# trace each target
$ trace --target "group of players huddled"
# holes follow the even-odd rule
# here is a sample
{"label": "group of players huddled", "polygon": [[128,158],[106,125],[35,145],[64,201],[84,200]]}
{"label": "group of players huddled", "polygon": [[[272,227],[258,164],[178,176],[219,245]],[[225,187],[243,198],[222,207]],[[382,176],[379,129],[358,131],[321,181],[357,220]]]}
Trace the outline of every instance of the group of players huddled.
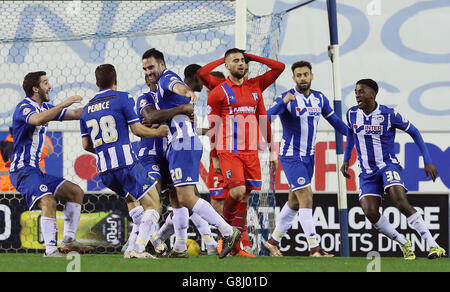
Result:
{"label": "group of players huddled", "polygon": [[[349,109],[344,123],[335,113],[323,92],[310,89],[313,78],[311,63],[304,61],[296,62],[291,66],[295,87],[277,97],[269,111],[265,109],[262,92],[276,81],[285,68],[284,63],[251,54],[236,48],[228,50],[223,57],[204,66],[193,64],[186,67],[183,79],[167,68],[163,53],[153,48],[143,53],[142,62],[146,84],[150,90],[135,101],[129,93],[117,91],[118,77],[114,66],[110,64],[99,65],[94,72],[99,91],[84,107],[72,110],[66,108],[83,100],[79,95],[72,96],[55,106],[49,103],[49,93],[52,87],[44,71],[30,73],[25,76],[23,86],[26,96],[17,106],[13,118],[14,147],[10,172],[11,182],[24,198],[30,210],[37,207],[42,210],[40,227],[45,241],[45,257],[62,257],[66,251],[91,252],[93,248],[80,243],[74,238],[79,222],[84,193],[79,186],[62,178],[40,172],[39,163],[49,121],[79,120],[83,148],[96,155],[99,174],[104,185],[125,199],[133,225],[130,235],[124,249],[124,258],[138,258],[153,259],[157,257],[187,258],[187,232],[190,218],[201,235],[209,255],[253,257],[246,222],[247,207],[250,191],[261,190],[262,182],[260,161],[257,151],[266,149],[270,150],[270,171],[276,171],[279,157],[290,186],[289,198],[276,220],[276,229],[263,244],[272,256],[282,256],[278,246],[297,215],[309,246],[311,257],[333,257],[321,248],[313,218],[313,196],[311,181],[314,170],[315,140],[319,119],[321,115],[339,132],[347,137],[344,161],[340,171],[347,177],[351,152],[356,145],[361,170],[359,200],[365,215],[377,230],[401,245],[405,260],[415,259],[411,242],[397,232],[379,210],[382,196],[387,192],[396,207],[406,216],[409,223],[426,241],[430,247],[429,258],[445,257],[445,250],[438,245],[429,231],[422,217],[408,202],[400,165],[395,156],[394,143],[396,128],[406,131],[414,140],[423,155],[426,175],[435,180],[437,173],[420,133],[411,123],[394,110],[376,102],[378,84],[370,79],[361,79],[356,84],[355,92],[357,105]],[[204,150],[198,135],[208,135],[211,143],[209,178],[207,184],[210,191],[210,203],[199,196],[196,186],[199,181],[199,165]],[[196,92],[200,92],[204,85],[207,89],[208,96],[207,107],[209,129],[196,128],[194,109],[197,102]],[[65,200],[63,240],[59,251],[57,240],[56,197]],[[271,121],[278,115],[284,130],[279,148],[272,138]],[[259,62],[270,68],[264,75],[249,79],[248,62]],[[162,209],[160,197],[165,191],[169,195],[171,211],[160,228],[159,224]],[[134,135],[141,137],[139,153],[133,153],[129,137],[129,128]],[[211,233],[211,226],[216,227],[221,235],[218,243]],[[223,63],[228,73],[227,79],[221,71],[212,71]],[[174,233],[175,241],[170,251],[165,242]],[[145,250],[148,244],[153,245],[154,255]]]}

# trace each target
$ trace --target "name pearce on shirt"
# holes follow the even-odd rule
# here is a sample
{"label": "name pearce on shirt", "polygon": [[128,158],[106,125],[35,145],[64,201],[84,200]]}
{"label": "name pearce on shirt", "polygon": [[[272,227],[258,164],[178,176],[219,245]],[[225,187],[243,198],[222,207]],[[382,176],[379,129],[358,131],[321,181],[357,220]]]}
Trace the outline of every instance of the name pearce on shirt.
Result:
{"label": "name pearce on shirt", "polygon": [[91,105],[88,106],[88,113],[90,113],[106,109],[109,109],[109,101],[103,101],[105,102],[98,103]]}

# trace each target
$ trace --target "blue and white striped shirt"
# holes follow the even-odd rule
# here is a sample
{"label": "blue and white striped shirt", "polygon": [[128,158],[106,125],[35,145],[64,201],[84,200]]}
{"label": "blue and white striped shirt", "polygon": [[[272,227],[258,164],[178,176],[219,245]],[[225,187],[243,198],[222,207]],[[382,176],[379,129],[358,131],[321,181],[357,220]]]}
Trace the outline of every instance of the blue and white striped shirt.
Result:
{"label": "blue and white striped shirt", "polygon": [[[138,156],[139,158],[149,155],[163,155],[167,149],[167,137],[161,138],[141,138],[139,151]],[[138,98],[136,105],[137,113],[139,118],[142,123],[143,117],[142,113],[143,109],[149,106],[154,106],[154,99],[156,95],[156,91],[151,91],[144,94]]]}
{"label": "blue and white striped shirt", "polygon": [[82,137],[90,136],[97,155],[97,165],[100,172],[103,172],[131,165],[137,160],[136,156],[133,151],[129,138],[129,130],[127,126],[140,122],[134,108],[134,99],[126,92],[120,92],[109,89],[98,92],[96,96],[90,100],[83,110],[80,121],[80,128]]}
{"label": "blue and white striped shirt", "polygon": [[[283,128],[283,134],[280,149],[280,156],[310,156],[315,155],[315,143],[319,119],[321,115],[326,118],[331,125],[340,132],[345,135],[347,131],[345,123],[340,120],[332,109],[326,96],[322,93],[311,89],[310,96],[305,96],[299,92],[294,88],[284,93],[276,99],[274,104],[267,112],[269,118],[273,115],[279,115]],[[283,99],[289,92],[295,96],[295,100],[291,101],[287,104],[284,104]]]}
{"label": "blue and white striped shirt", "polygon": [[[165,69],[162,74],[158,82],[158,89],[155,98],[155,109],[168,109],[180,106],[191,102],[191,100],[185,96],[181,96],[173,92],[174,86],[179,83],[185,84],[179,76],[173,72]],[[185,115],[176,115],[167,123],[170,129],[170,133],[167,137],[169,145],[173,139],[184,139],[196,136],[193,123],[191,122],[189,117]]]}
{"label": "blue and white striped shirt", "polygon": [[348,125],[350,132],[353,136],[356,145],[360,167],[363,173],[369,174],[374,173],[388,164],[399,164],[395,154],[394,146],[396,129],[400,129],[404,131],[408,131],[412,124],[393,109],[385,106],[377,104],[376,108],[371,114],[367,115],[360,109],[356,106],[349,109],[346,116]]}
{"label": "blue and white striped shirt", "polygon": [[[27,97],[17,105],[14,113],[12,126],[13,130],[13,138],[14,142],[10,172],[16,171],[25,166],[29,166],[39,168],[40,159],[45,142],[46,133],[48,127],[48,123],[40,126],[36,126],[29,124],[29,119],[32,114],[39,113],[52,108],[54,105],[44,102],[41,106],[31,98]],[[54,121],[61,121],[66,113],[66,109],[63,109],[60,114],[55,117]]]}

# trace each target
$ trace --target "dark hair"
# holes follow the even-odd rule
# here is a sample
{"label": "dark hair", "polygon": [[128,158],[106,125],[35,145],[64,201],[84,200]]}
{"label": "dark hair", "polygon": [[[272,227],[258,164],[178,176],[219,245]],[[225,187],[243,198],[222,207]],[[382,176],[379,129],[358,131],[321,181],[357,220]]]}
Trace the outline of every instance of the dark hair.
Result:
{"label": "dark hair", "polygon": [[117,76],[116,71],[113,65],[109,64],[102,64],[96,68],[95,73],[97,84],[100,89],[104,89],[112,87],[115,83],[117,79]]}
{"label": "dark hair", "polygon": [[152,57],[159,61],[163,61],[165,64],[165,61],[163,53],[154,48],[148,50],[143,54],[142,59],[142,60],[147,59],[151,57]]}
{"label": "dark hair", "polygon": [[294,72],[296,68],[307,67],[312,71],[312,68],[311,63],[310,63],[306,61],[297,61],[299,62],[295,62],[291,67],[292,72]]}
{"label": "dark hair", "polygon": [[191,78],[196,76],[197,72],[201,67],[200,65],[196,64],[189,64],[184,70],[184,77],[187,78]]}
{"label": "dark hair", "polygon": [[36,71],[38,72],[33,72],[29,73],[24,77],[23,84],[23,88],[25,92],[27,97],[29,97],[33,96],[34,92],[33,91],[33,87],[39,87],[40,81],[41,76],[45,76],[47,72],[41,71]]}
{"label": "dark hair", "polygon": [[363,84],[369,87],[374,90],[375,93],[377,94],[379,90],[378,84],[373,80],[371,79],[360,79],[356,84],[356,85],[361,84]]}
{"label": "dark hair", "polygon": [[210,74],[217,78],[226,79],[225,75],[221,72],[219,71],[212,71]]}
{"label": "dark hair", "polygon": [[238,53],[242,53],[242,55],[245,51],[246,50],[242,50],[237,48],[233,48],[228,50],[225,52],[224,58],[226,58],[231,54]]}

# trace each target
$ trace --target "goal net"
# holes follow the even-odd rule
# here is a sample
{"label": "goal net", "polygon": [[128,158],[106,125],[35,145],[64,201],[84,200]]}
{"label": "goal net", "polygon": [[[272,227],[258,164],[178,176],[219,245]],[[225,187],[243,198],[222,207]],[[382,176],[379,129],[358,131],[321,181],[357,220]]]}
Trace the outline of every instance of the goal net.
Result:
{"label": "goal net", "polygon": [[[115,65],[118,75],[118,90],[130,92],[136,100],[142,93],[147,92],[140,58],[147,49],[154,47],[164,52],[168,68],[182,76],[186,66],[193,63],[203,65],[222,56],[227,49],[234,47],[235,15],[235,1],[3,1],[0,5],[0,17],[2,21],[0,37],[0,93],[3,105],[0,110],[0,140],[4,140],[12,123],[12,115],[17,104],[24,96],[22,85],[23,78],[29,72],[45,70],[53,88],[50,94],[52,104],[58,104],[69,96],[76,94],[83,97],[83,107],[97,92],[94,71],[99,64],[108,63]],[[86,194],[80,225],[77,236],[82,241],[99,247],[99,252],[117,252],[127,238],[129,221],[124,201],[103,186],[97,174],[94,157],[82,150],[78,121],[49,124],[49,154],[43,167],[49,173],[64,177],[82,187]],[[32,251],[43,248],[43,241],[39,233],[38,222],[39,212],[27,212],[24,202],[14,189],[10,189],[0,195],[0,205],[3,209],[4,216],[0,216],[0,235],[0,252]],[[267,153],[260,153],[263,173],[263,192],[252,194],[249,206],[248,222],[255,254],[261,252],[261,237],[266,237],[274,223],[274,199],[271,188]],[[257,16],[247,12],[247,52],[277,60],[281,15]],[[202,90],[196,112],[200,123],[206,121],[206,92]],[[264,65],[250,62],[250,78],[262,74],[268,69]],[[267,109],[272,103],[276,93],[275,84],[263,92]],[[202,137],[204,148],[202,164],[207,171],[209,164],[209,143],[206,137]],[[200,193],[208,194],[205,183],[201,182],[198,186]],[[139,148],[139,139],[132,137],[134,150]],[[62,213],[58,213],[58,224],[62,228]],[[198,234],[191,227],[191,235],[199,239]],[[57,210],[62,211],[64,206],[60,203]],[[225,73],[224,67],[217,68]]]}

